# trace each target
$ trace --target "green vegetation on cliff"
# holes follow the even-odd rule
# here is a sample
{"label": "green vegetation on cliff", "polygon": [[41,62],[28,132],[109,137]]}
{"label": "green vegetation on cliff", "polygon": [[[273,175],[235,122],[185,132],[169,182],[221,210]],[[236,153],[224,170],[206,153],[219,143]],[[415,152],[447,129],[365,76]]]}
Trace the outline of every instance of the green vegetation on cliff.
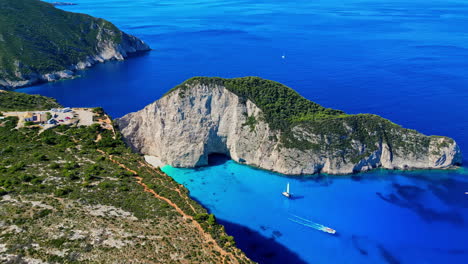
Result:
{"label": "green vegetation on cliff", "polygon": [[[22,263],[24,259],[53,263],[108,263],[125,262],[154,263],[223,263],[224,255],[229,263],[235,259],[242,263],[251,263],[235,246],[235,242],[224,231],[224,227],[216,223],[214,216],[209,216],[204,208],[189,198],[187,190],[161,171],[148,165],[141,156],[131,152],[123,143],[118,132],[102,128],[98,124],[78,127],[60,126],[39,133],[39,128],[16,128],[17,118],[10,117],[0,120],[0,234],[0,243],[4,249],[0,252],[0,263]],[[198,222],[205,233],[213,237],[221,249],[215,247],[197,228]],[[183,212],[184,216],[169,203],[147,191],[142,184],[154,191],[159,196],[169,200]],[[38,107],[32,98],[31,105],[20,105],[29,109]],[[0,106],[4,103],[0,96]]]}
{"label": "green vegetation on cliff", "polygon": [[215,77],[194,77],[177,86],[167,93],[180,89],[182,94],[187,87],[192,84],[198,83],[206,85],[221,85],[245,100],[250,100],[263,111],[265,120],[269,124],[272,129],[278,129],[285,130],[296,124],[301,122],[319,120],[340,117],[345,115],[344,112],[323,107],[320,105],[304,98],[292,89],[282,84],[277,82],[256,77],[250,77],[227,79]]}
{"label": "green vegetation on cliff", "polygon": [[89,56],[97,55],[101,51],[99,47],[100,42],[122,43],[123,33],[108,21],[83,14],[67,12],[56,8],[51,4],[36,0],[1,0],[0,5],[0,80],[19,81],[24,80],[21,75],[26,76],[33,73],[42,74],[69,69],[73,65],[85,60]]}
{"label": "green vegetation on cliff", "polygon": [[0,111],[19,111],[42,110],[48,110],[52,108],[61,107],[60,103],[57,103],[55,99],[39,95],[30,95],[22,93],[16,92],[9,92],[0,90]]}
{"label": "green vegetation on cliff", "polygon": [[[368,114],[349,115],[342,111],[326,108],[303,97],[291,88],[277,82],[256,77],[248,77],[229,79],[214,77],[194,77],[171,89],[167,94],[178,91],[180,97],[185,97],[189,87],[198,84],[210,86],[215,85],[222,86],[240,97],[243,101],[250,100],[264,113],[261,117],[255,117],[247,116],[246,124],[254,131],[256,120],[260,118],[269,124],[270,128],[281,132],[280,137],[283,146],[287,148],[312,149],[333,155],[339,155],[346,159],[351,159],[356,162],[378,149],[380,144],[385,143],[392,148],[397,148],[417,154],[428,152],[430,138],[421,134],[414,130],[406,129],[379,116]],[[357,142],[361,143],[364,147],[359,150],[351,146]],[[315,138],[308,137],[312,134]]]}

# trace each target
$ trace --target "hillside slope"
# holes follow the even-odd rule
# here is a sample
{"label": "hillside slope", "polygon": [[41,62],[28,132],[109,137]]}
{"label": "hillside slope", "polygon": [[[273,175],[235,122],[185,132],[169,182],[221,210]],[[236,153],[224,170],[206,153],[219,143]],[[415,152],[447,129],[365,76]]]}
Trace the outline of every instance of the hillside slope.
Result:
{"label": "hillside slope", "polygon": [[171,90],[159,100],[149,105],[139,112],[129,114],[116,121],[126,140],[136,151],[159,157],[166,163],[178,167],[193,167],[207,165],[210,153],[221,153],[229,156],[238,162],[286,174],[311,174],[315,173],[346,174],[369,170],[374,168],[403,169],[419,168],[423,169],[446,168],[461,163],[461,153],[454,140],[446,137],[426,136],[416,131],[403,128],[381,117],[369,114],[349,115],[341,111],[325,108],[300,96],[297,92],[279,83],[255,77],[229,79],[198,77],[189,80]]}
{"label": "hillside slope", "polygon": [[[233,238],[225,234],[224,227],[216,223],[216,218],[189,197],[188,190],[158,169],[147,164],[142,157],[131,152],[123,143],[119,134],[95,124],[90,126],[70,127],[64,125],[40,132],[38,127],[15,129],[18,119],[14,117],[0,118],[0,263],[252,263],[241,250],[236,248]],[[34,103],[28,109],[38,106]]]}
{"label": "hillside slope", "polygon": [[52,108],[61,107],[61,106],[55,99],[39,95],[32,95],[21,93],[9,91],[0,90],[0,111],[17,111],[40,110],[48,110]]}
{"label": "hillside slope", "polygon": [[89,67],[96,63],[111,60],[122,60],[132,53],[149,50],[148,46],[142,41],[121,31],[108,21],[83,14],[78,14],[64,11],[56,8],[51,4],[36,0],[0,0],[0,89],[10,89],[29,85],[40,82],[52,81],[67,78],[72,78],[77,70]]}

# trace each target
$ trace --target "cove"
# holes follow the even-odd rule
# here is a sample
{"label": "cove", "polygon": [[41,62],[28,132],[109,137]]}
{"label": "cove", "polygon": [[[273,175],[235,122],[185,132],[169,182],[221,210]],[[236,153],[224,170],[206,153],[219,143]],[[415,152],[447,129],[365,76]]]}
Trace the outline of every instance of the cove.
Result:
{"label": "cove", "polygon": [[[225,77],[258,76],[283,83],[293,88],[306,98],[325,106],[351,113],[370,113],[377,114],[403,126],[431,135],[444,135],[455,139],[464,153],[464,164],[468,164],[468,74],[468,3],[459,0],[369,1],[354,0],[298,1],[254,0],[137,0],[74,0],[75,6],[61,6],[64,10],[89,14],[109,20],[121,29],[142,39],[154,49],[151,53],[124,61],[101,64],[80,73],[81,77],[73,80],[44,84],[18,90],[22,92],[52,96],[64,105],[83,107],[101,106],[115,118],[140,109],[157,99],[173,87],[194,76],[216,76]],[[190,190],[192,196],[218,217],[249,257],[262,263],[466,263],[468,248],[467,212],[468,170],[401,172],[377,171],[353,176],[339,177],[314,176],[290,178],[222,160],[212,166],[198,169],[177,169],[165,166],[164,171]],[[334,237],[287,220],[291,213],[331,227],[339,232]],[[288,182],[298,199],[285,200],[281,193]]]}
{"label": "cove", "polygon": [[[223,157],[215,157],[210,166],[196,169],[183,169],[164,166],[163,171],[188,188],[192,197],[216,215],[219,222],[225,225],[227,232],[235,237],[237,244],[255,261],[263,263],[463,263],[468,257],[468,249],[466,237],[468,233],[468,199],[464,193],[468,186],[468,180],[465,169],[449,171],[418,171],[408,172],[379,170],[350,176],[338,176],[316,175],[297,177],[290,177],[238,164]],[[337,229],[337,235],[331,235],[294,222],[295,217],[300,217]],[[293,198],[287,200],[281,193],[289,181]]]}

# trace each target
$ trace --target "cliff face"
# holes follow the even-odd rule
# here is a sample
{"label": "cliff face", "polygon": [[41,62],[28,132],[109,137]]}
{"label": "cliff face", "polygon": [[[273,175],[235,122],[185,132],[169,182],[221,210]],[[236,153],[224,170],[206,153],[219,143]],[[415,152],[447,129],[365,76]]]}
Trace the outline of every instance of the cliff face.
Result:
{"label": "cliff face", "polygon": [[128,57],[129,54],[146,51],[150,50],[149,46],[142,41],[135,37],[127,34],[123,32],[119,32],[123,40],[120,44],[112,41],[100,39],[98,38],[97,47],[96,45],[97,54],[86,56],[86,58],[74,64],[69,65],[67,69],[42,73],[24,64],[17,59],[14,64],[16,68],[15,73],[13,78],[4,77],[4,79],[0,79],[0,88],[9,89],[13,89],[32,85],[37,83],[57,81],[63,79],[70,79],[76,77],[76,71],[91,67],[96,64],[112,60],[123,60]]}
{"label": "cliff face", "polygon": [[277,125],[269,120],[269,116],[248,97],[241,96],[234,90],[219,82],[199,81],[195,80],[186,83],[138,112],[129,114],[116,121],[129,145],[142,153],[159,157],[164,162],[176,167],[193,167],[207,165],[209,155],[213,153],[225,154],[238,162],[269,170],[291,175],[310,174],[321,172],[332,174],[346,174],[369,170],[373,168],[402,169],[419,168],[423,169],[444,168],[461,163],[461,152],[454,140],[445,137],[425,136],[413,130],[404,129],[382,118],[372,115],[348,115],[340,114],[331,118],[302,122],[296,122],[287,129],[272,129]]}
{"label": "cliff face", "polygon": [[0,88],[7,89],[12,89],[26,86],[41,82],[46,82],[75,77],[77,71],[108,60],[124,60],[129,54],[150,50],[149,46],[137,38],[121,31],[108,21],[82,14],[77,14],[63,11],[54,7],[50,4],[35,0],[5,0],[0,3]]}

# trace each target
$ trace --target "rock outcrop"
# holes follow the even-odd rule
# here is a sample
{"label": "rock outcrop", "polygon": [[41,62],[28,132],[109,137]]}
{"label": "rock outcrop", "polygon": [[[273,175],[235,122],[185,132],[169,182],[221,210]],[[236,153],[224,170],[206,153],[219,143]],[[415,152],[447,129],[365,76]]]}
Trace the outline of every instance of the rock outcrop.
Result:
{"label": "rock outcrop", "polygon": [[[375,168],[398,169],[426,169],[447,168],[461,163],[461,154],[459,148],[453,139],[445,137],[423,135],[413,130],[405,129],[383,118],[373,115],[350,115],[323,108],[309,101],[314,111],[330,111],[330,116],[322,118],[315,112],[311,119],[292,122],[288,125],[278,129],[278,121],[271,121],[273,114],[268,104],[244,90],[238,89],[232,84],[231,80],[241,81],[245,87],[252,83],[252,89],[259,90],[260,96],[267,97],[271,90],[263,89],[262,85],[271,81],[248,77],[236,79],[202,78],[191,79],[140,111],[126,115],[116,121],[127,143],[135,150],[145,154],[159,157],[165,163],[177,167],[194,167],[207,165],[209,154],[219,153],[227,155],[238,162],[269,170],[291,175],[322,173],[337,174],[347,174],[365,171]],[[294,104],[284,106],[285,118],[293,119],[287,113],[288,109],[307,100],[301,97]],[[282,95],[290,92],[290,88],[274,83]],[[272,101],[281,101],[285,98],[271,98]]]}
{"label": "rock outcrop", "polygon": [[99,63],[111,60],[123,60],[133,53],[149,51],[150,47],[141,40],[121,31],[110,22],[82,14],[71,13],[55,8],[50,4],[35,0],[7,0],[0,3],[0,89],[12,89],[31,85],[42,82],[47,82],[76,77],[76,70],[81,70]]}
{"label": "rock outcrop", "polygon": [[9,79],[10,78],[0,79],[0,88],[9,90],[33,85],[38,83],[58,81],[64,79],[71,79],[75,77],[78,70],[82,70],[91,67],[95,64],[113,60],[123,60],[129,56],[130,54],[149,51],[150,47],[141,40],[131,35],[129,35],[123,32],[120,32],[123,40],[121,43],[100,39],[98,39],[98,43],[96,49],[98,50],[97,54],[88,56],[83,60],[75,64],[69,65],[67,69],[45,73],[41,73],[37,71],[31,70],[24,71],[20,69],[30,68],[19,61],[15,62],[16,69],[15,72],[15,78]]}

